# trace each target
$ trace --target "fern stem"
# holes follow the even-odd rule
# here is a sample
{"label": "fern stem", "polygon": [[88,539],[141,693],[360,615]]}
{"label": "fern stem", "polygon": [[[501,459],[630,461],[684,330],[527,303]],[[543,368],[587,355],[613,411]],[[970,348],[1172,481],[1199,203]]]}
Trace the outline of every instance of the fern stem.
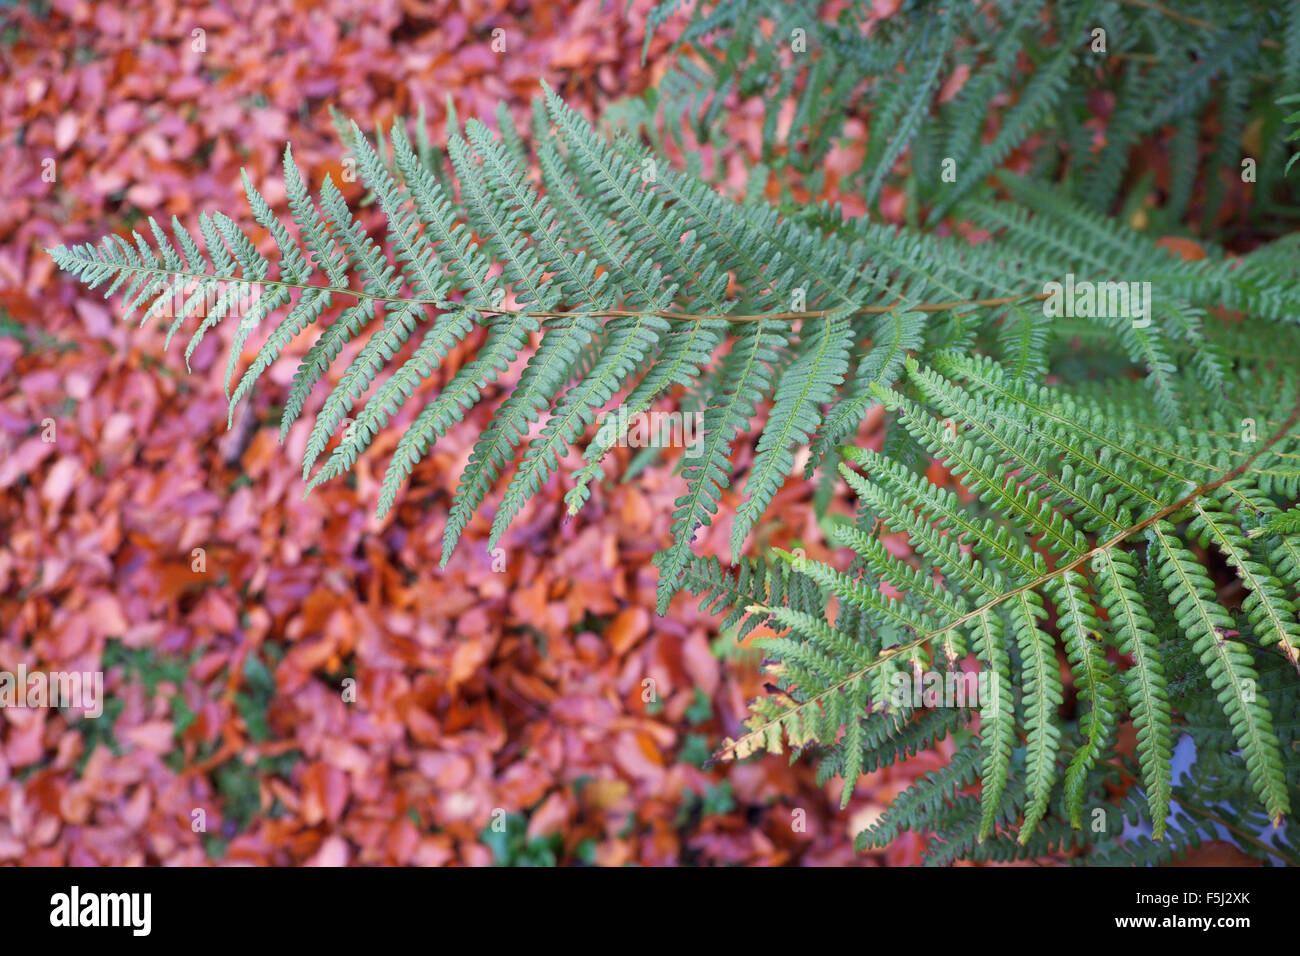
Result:
{"label": "fern stem", "polygon": [[[812,319],[840,315],[867,315],[886,314],[894,311],[904,302],[901,298],[889,305],[867,306],[850,311],[830,309],[807,312],[795,312],[739,315],[727,314],[700,314],[663,311],[650,312],[609,310],[597,313],[585,312],[534,312],[530,314],[540,317],[561,317],[587,315],[598,315],[614,317],[623,316],[634,317],[649,314],[672,320],[692,321],[723,320],[736,323],[782,320]],[[1024,300],[1045,300],[1049,293],[1028,293],[1018,295],[995,298],[916,304],[907,306],[907,311],[928,312],[941,312],[966,307],[977,308],[1001,306]],[[497,310],[509,314],[512,310]]]}

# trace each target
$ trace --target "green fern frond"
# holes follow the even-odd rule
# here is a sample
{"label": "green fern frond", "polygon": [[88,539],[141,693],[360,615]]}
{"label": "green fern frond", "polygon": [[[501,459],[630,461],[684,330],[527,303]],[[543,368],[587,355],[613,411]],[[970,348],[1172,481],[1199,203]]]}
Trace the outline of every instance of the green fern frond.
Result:
{"label": "green fern frond", "polygon": [[[931,369],[909,359],[907,382],[925,405],[896,390],[879,397],[976,498],[974,511],[955,496],[878,453],[845,448],[844,476],[863,502],[890,527],[907,532],[925,570],[891,555],[876,538],[849,524],[836,529],[837,542],[851,547],[876,576],[862,581],[802,557],[791,563],[833,596],[900,637],[878,650],[831,626],[764,611],[793,630],[768,645],[785,697],[756,706],[745,735],[725,742],[718,756],[739,757],[789,740],[837,748],[838,719],[874,721],[883,702],[879,674],[906,660],[951,668],[954,659],[937,651],[952,635],[967,635],[988,682],[1001,688],[979,701],[980,739],[967,745],[977,757],[982,796],[968,824],[945,820],[945,836],[963,846],[938,853],[1020,855],[997,834],[1014,823],[1020,848],[1067,840],[1099,793],[1099,778],[1118,766],[1116,728],[1127,713],[1137,729],[1137,758],[1154,840],[1166,833],[1179,794],[1172,773],[1174,730],[1182,706],[1170,689],[1168,673],[1189,667],[1216,691],[1220,712],[1262,809],[1276,822],[1290,812],[1286,766],[1296,758],[1282,742],[1251,651],[1280,646],[1288,663],[1294,662],[1295,607],[1286,594],[1300,585],[1294,554],[1254,543],[1242,529],[1277,511],[1259,487],[1261,472],[1300,447],[1300,404],[1240,461],[1232,455],[1231,438],[1200,438],[1189,429],[1155,430],[1140,443],[1131,440],[1128,421],[1108,419],[1102,406],[1059,387],[1028,386],[994,362],[944,352]],[[1186,541],[1203,541],[1222,552],[1247,594],[1243,607],[1253,634],[1240,635]],[[1058,716],[1064,697],[1054,633],[1060,637],[1081,705],[1077,719],[1065,725]],[[1153,622],[1166,614],[1137,583],[1142,576],[1172,608],[1174,632],[1195,654],[1188,660]],[[1269,393],[1272,383],[1246,377],[1229,399]],[[856,717],[843,703],[863,693],[868,703]],[[888,597],[870,582],[886,581],[903,596]],[[1122,673],[1105,657],[1108,646],[1123,656]],[[806,665],[787,673],[787,656]],[[967,805],[960,794],[944,806]]]}
{"label": "green fern frond", "polygon": [[[444,534],[444,562],[494,490],[505,485],[489,534],[492,546],[572,450],[586,449],[566,501],[576,511],[603,473],[602,459],[623,437],[614,425],[650,411],[674,386],[686,389],[679,407],[702,414],[702,456],[684,461],[685,490],[673,511],[673,545],[661,555],[660,607],[670,599],[691,559],[691,538],[713,515],[732,478],[731,453],[766,404],[771,408],[731,537],[737,554],[789,474],[798,448],[814,442],[819,459],[832,451],[876,401],[870,386],[892,384],[907,353],[925,347],[929,315],[968,309],[972,324],[996,322],[998,307],[1036,294],[982,271],[997,257],[915,237],[812,229],[764,204],[735,204],[627,140],[610,144],[548,88],[536,108],[541,186],[533,184],[520,160],[521,136],[498,110],[499,136],[477,121],[450,120],[446,162],[422,132],[415,147],[400,123],[371,143],[356,125],[337,120],[368,194],[387,224],[380,242],[349,206],[339,186],[326,178],[316,202],[289,150],[283,160],[289,216],[278,216],[245,176],[252,217],[275,241],[275,260],[260,253],[253,237],[225,215],[200,216],[198,238],[174,221],[171,235],[151,221],[157,253],[142,237],[51,251],[55,261],[87,282],[126,295],[126,313],[168,320],[168,340],[189,320],[198,320],[185,357],[222,321],[238,318],[225,371],[231,414],[298,334],[320,325],[290,383],[280,423],[281,440],[306,410],[315,385],[333,379],[307,433],[302,469],[309,490],[348,471],[385,428],[402,428],[379,492],[378,513],[387,514],[418,464],[523,355],[528,362],[476,442],[456,490]],[[474,342],[476,351],[448,377],[439,370],[449,354]],[[231,392],[242,352],[255,331],[263,343]],[[424,404],[406,426],[398,425],[406,407]],[[432,398],[421,398],[429,381],[442,378]]]}

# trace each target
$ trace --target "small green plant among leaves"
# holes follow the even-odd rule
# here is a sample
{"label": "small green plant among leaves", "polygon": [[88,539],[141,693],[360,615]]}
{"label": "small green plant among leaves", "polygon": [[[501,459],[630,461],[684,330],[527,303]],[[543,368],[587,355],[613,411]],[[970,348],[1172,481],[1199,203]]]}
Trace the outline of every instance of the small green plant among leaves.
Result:
{"label": "small green plant among leaves", "polygon": [[[500,108],[495,129],[449,112],[445,152],[400,121],[371,139],[340,118],[342,139],[387,227],[377,243],[328,177],[315,193],[286,148],[287,215],[277,214],[245,176],[252,217],[273,239],[274,256],[222,212],[98,243],[50,250],[58,265],[176,333],[192,323],[186,359],[221,321],[237,323],[224,376],[232,414],[295,336],[314,334],[282,405],[281,436],[314,406],[302,472],[309,488],[348,472],[384,428],[400,431],[377,501],[381,516],[396,506],[420,462],[523,354],[528,362],[476,441],[446,518],[443,563],[496,492],[489,549],[573,450],[583,463],[566,479],[571,512],[592,497],[623,423],[666,403],[702,416],[700,454],[683,457],[670,546],[658,556],[660,612],[685,587],[743,633],[765,623],[778,633],[763,643],[777,685],[717,760],[791,748],[819,756],[821,777],[844,776],[846,804],[859,777],[950,736],[959,744],[952,762],[901,795],[858,844],[879,847],[907,828],[928,834],[931,860],[1030,858],[1061,851],[1099,862],[1162,862],[1225,833],[1259,858],[1300,863],[1293,817],[1298,792],[1300,527],[1300,279],[1284,115],[1274,88],[1300,89],[1300,13],[1265,3],[1163,5],[1132,0],[968,4],[916,1],[880,25],[863,2],[824,18],[814,5],[722,2],[694,8],[685,36],[696,47],[650,96],[611,109],[602,133],[546,86],[526,138]],[[699,168],[677,171],[661,153],[660,119],[686,116],[697,139],[720,136],[720,113],[731,94],[768,97],[762,160],[745,201],[727,199]],[[826,521],[833,540],[856,556],[843,568],[792,555],[746,555],[747,543],[801,457],[824,502],[830,482],[843,479],[861,502],[855,521]],[[818,190],[827,154],[864,110],[869,131],[861,167],[840,184],[876,210],[887,185],[905,196],[907,225],[898,229],[824,204],[795,203],[794,187]],[[891,700],[894,676],[968,668],[998,677],[976,705]],[[693,553],[695,532],[717,519],[736,449],[766,412],[731,525],[732,566]],[[1225,174],[1250,185],[1241,214],[1255,241],[1227,252]],[[512,829],[493,841],[496,858],[552,862],[555,848]],[[887,414],[883,449],[845,447],[876,406]],[[1179,260],[1150,236],[1200,232],[1204,259]],[[1162,188],[1131,157],[1160,151],[1171,158]],[[974,496],[968,501],[923,474],[935,459]],[[915,554],[904,560],[882,544],[881,531],[905,533]],[[467,342],[471,357],[445,375],[439,365]],[[988,237],[974,244],[952,234],[957,221]],[[649,17],[653,29],[680,5],[668,2]],[[782,198],[760,198],[775,171]],[[252,340],[261,344],[246,370],[239,359]],[[1137,746],[1118,745],[1130,722]],[[1001,169],[1017,153],[1021,176]]]}
{"label": "small green plant among leaves", "polygon": [[[562,850],[562,834],[554,833],[529,838],[527,834],[528,817],[517,813],[503,816],[499,825],[488,825],[479,836],[480,841],[491,850],[494,866],[553,867],[558,864],[558,855]],[[590,841],[585,841],[576,851],[577,857],[584,862],[591,862],[593,847]]]}

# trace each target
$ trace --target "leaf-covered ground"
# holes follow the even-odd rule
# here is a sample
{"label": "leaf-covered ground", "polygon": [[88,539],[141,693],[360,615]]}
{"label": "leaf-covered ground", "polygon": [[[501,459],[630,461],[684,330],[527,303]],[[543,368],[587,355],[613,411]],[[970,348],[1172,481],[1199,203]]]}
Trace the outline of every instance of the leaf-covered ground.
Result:
{"label": "leaf-covered ground", "polygon": [[[301,337],[229,432],[221,383],[230,327],[205,339],[187,377],[178,347],[162,352],[162,330],[119,322],[118,307],[60,277],[42,249],[138,228],[147,215],[194,224],[198,211],[220,209],[249,226],[239,167],[282,209],[279,158],[286,140],[314,184],[343,170],[328,106],[370,125],[426,106],[438,141],[448,93],[463,117],[489,117],[501,98],[522,118],[543,77],[589,112],[648,85],[662,70],[672,24],[640,67],[645,4],[393,1],[366,2],[92,3],[56,0],[3,7],[0,22],[0,670],[105,670],[107,706],[99,720],[74,720],[54,709],[0,709],[0,863],[69,864],[483,864],[495,861],[672,864],[913,863],[915,837],[878,856],[853,856],[850,838],[910,780],[946,759],[938,752],[864,779],[847,811],[813,780],[813,765],[770,758],[703,771],[700,764],[762,688],[757,659],[681,596],[666,619],[654,616],[653,552],[666,543],[671,504],[682,488],[672,455],[627,483],[604,487],[576,519],[564,520],[564,480],[550,482],[507,535],[504,571],[494,570],[481,517],[445,571],[437,567],[448,499],[492,401],[439,443],[388,520],[373,521],[379,477],[400,432],[383,435],[349,480],[331,482],[304,499],[298,460],[308,431],[301,421],[280,447],[277,404],[310,336]],[[810,509],[812,485],[791,479],[755,545],[796,543],[830,561]],[[747,108],[730,119],[736,149],[756,142],[762,111]],[[727,554],[728,520],[697,542],[703,553]],[[506,53],[490,49],[496,28],[505,30]],[[357,701],[342,700],[346,678],[356,680]],[[658,700],[642,700],[648,678]]]}

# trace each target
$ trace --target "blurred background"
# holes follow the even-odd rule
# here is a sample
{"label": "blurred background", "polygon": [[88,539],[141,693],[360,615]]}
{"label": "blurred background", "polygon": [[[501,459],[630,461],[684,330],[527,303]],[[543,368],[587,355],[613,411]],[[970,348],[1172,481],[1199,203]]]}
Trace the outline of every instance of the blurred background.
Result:
{"label": "blurred background", "polygon": [[[373,519],[379,478],[400,430],[381,437],[350,475],[305,495],[298,462],[307,418],[279,445],[278,408],[309,336],[300,336],[229,430],[221,360],[234,326],[207,336],[186,375],[180,347],[163,352],[164,327],[122,323],[120,306],[60,275],[43,249],[147,229],[147,216],[195,225],[200,211],[221,211],[252,227],[240,180],[241,166],[277,210],[285,209],[280,157],[287,141],[313,189],[330,173],[355,203],[364,190],[346,182],[331,107],[367,128],[424,111],[433,143],[444,143],[448,95],[460,117],[492,118],[502,100],[526,132],[529,103],[545,79],[588,116],[649,88],[664,71],[676,24],[657,30],[643,66],[646,2],[236,1],[231,3],[41,1],[0,5],[0,670],[104,671],[104,715],[92,720],[54,709],[0,708],[0,864],[144,864],[913,864],[919,844],[907,836],[883,854],[853,855],[852,839],[911,778],[946,761],[938,752],[865,778],[843,812],[837,787],[819,788],[811,764],[770,757],[703,770],[709,752],[744,719],[746,700],[763,692],[758,656],[682,594],[665,618],[655,616],[653,552],[665,545],[672,502],[682,489],[672,452],[626,482],[608,482],[574,520],[564,520],[563,481],[552,481],[515,522],[495,567],[480,516],[445,571],[437,567],[449,496],[494,400],[481,405],[434,450],[383,523]],[[828,560],[812,515],[810,483],[789,481],[754,546],[795,543]],[[743,190],[746,148],[757,148],[764,113],[753,103],[727,116],[728,146],[700,148],[696,157]],[[824,196],[859,211],[835,184],[853,129],[827,159]],[[699,539],[699,552],[727,555],[728,521]],[[628,466],[628,449],[618,449],[612,475]]]}

